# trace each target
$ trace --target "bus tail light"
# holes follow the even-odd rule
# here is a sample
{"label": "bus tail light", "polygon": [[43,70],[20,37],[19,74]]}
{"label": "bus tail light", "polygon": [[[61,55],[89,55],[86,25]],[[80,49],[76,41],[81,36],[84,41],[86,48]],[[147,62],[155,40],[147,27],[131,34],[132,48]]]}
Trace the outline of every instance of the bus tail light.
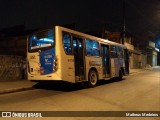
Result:
{"label": "bus tail light", "polygon": [[58,60],[56,56],[54,59],[53,69],[55,72],[58,68]]}

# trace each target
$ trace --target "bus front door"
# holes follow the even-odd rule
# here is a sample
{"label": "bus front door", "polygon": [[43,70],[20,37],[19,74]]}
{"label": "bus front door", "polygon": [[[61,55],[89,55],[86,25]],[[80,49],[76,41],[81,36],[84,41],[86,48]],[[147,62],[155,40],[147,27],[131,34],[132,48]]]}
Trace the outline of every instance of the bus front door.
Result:
{"label": "bus front door", "polygon": [[77,82],[80,81],[85,80],[84,64],[84,52],[83,39],[82,38],[74,37],[73,38],[73,49],[74,57],[75,71],[75,79]]}
{"label": "bus front door", "polygon": [[111,77],[109,76],[110,72],[110,68],[109,57],[109,46],[105,45],[101,45],[102,61],[103,65],[103,74],[104,78]]}

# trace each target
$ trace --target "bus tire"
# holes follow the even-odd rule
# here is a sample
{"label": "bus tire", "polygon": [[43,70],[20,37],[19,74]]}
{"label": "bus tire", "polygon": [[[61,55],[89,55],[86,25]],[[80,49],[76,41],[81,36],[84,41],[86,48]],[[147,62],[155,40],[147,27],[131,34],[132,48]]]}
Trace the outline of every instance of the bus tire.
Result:
{"label": "bus tire", "polygon": [[96,86],[98,80],[98,76],[96,71],[95,70],[91,70],[89,73],[88,78],[88,85],[89,87],[93,87]]}
{"label": "bus tire", "polygon": [[123,76],[123,73],[121,69],[119,71],[119,75],[118,79],[121,80],[122,80]]}

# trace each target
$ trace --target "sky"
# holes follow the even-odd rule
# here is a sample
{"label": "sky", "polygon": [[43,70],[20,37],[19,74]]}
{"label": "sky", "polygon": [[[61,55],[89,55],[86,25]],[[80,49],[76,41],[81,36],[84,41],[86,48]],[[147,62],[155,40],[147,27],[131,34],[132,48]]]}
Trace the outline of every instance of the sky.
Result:
{"label": "sky", "polygon": [[[72,24],[76,24],[81,31],[85,30],[102,29],[104,25],[107,29],[114,28],[118,30],[122,28],[123,22],[123,0],[0,0],[0,28],[12,27],[12,26],[24,24],[26,29],[42,28],[54,25]],[[154,34],[159,34],[160,28],[160,0],[126,0],[126,29],[132,33],[144,32],[148,31]]]}

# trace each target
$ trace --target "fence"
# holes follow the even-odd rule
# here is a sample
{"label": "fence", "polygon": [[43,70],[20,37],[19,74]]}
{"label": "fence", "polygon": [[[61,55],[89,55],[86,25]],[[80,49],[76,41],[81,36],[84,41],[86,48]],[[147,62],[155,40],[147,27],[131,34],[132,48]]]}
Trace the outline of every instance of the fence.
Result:
{"label": "fence", "polygon": [[18,80],[23,78],[24,70],[25,72],[24,68],[25,70],[24,65],[26,64],[22,57],[20,56],[16,56],[4,55],[0,55],[0,81],[7,80]]}

